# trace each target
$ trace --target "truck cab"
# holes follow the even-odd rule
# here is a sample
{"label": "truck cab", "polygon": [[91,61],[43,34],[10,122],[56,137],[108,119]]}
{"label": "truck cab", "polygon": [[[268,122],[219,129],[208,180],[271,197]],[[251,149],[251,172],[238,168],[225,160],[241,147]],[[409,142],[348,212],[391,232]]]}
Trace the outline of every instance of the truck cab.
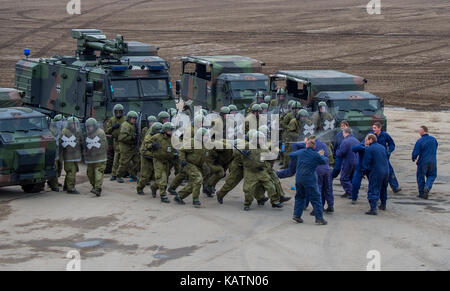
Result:
{"label": "truck cab", "polygon": [[6,108],[0,108],[0,187],[17,185],[21,185],[24,191],[28,193],[38,192],[43,190],[46,181],[56,176],[55,162],[56,152],[56,142],[48,127],[47,119],[45,115],[29,108],[19,107],[8,107]]}
{"label": "truck cab", "polygon": [[263,62],[251,58],[240,56],[190,56],[182,58],[181,80],[177,82],[177,92],[185,102],[193,106],[201,106],[206,109],[216,111],[225,105],[234,104],[241,110],[245,109],[252,103],[257,92],[262,91],[266,92],[268,89],[268,77],[262,73]]}
{"label": "truck cab", "polygon": [[155,46],[135,41],[124,41],[122,36],[118,35],[115,39],[108,40],[101,30],[91,29],[72,29],[72,36],[77,42],[76,56],[56,56],[48,58],[29,58],[29,49],[25,54],[25,58],[17,62],[15,74],[15,88],[25,92],[24,104],[48,115],[53,116],[57,114],[72,115],[84,120],[90,117],[100,120],[104,120],[111,116],[114,105],[120,103],[125,107],[125,111],[132,110],[149,114],[156,114],[163,110],[175,107],[175,103],[170,79],[168,62],[157,55],[158,50]]}
{"label": "truck cab", "polygon": [[269,85],[273,94],[275,94],[278,88],[284,88],[287,92],[288,99],[300,101],[304,108],[311,112],[318,112],[318,102],[323,101],[327,102],[329,112],[335,117],[336,124],[343,120],[347,120],[354,131],[354,135],[361,140],[367,133],[371,131],[371,127],[374,122],[379,121],[383,124],[383,129],[386,130],[387,124],[386,118],[383,112],[384,108],[383,100],[376,96],[368,92],[364,91],[367,80],[361,77],[333,70],[281,70],[270,76]]}

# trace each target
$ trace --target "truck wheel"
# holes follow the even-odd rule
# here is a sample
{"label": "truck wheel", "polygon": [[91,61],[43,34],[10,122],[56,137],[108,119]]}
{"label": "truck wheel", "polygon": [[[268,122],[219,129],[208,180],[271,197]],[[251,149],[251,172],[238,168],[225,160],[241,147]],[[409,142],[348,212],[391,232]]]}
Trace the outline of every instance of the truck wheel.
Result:
{"label": "truck wheel", "polygon": [[40,182],[42,183],[32,184],[22,185],[22,188],[25,193],[37,193],[43,190],[45,186],[45,182]]}

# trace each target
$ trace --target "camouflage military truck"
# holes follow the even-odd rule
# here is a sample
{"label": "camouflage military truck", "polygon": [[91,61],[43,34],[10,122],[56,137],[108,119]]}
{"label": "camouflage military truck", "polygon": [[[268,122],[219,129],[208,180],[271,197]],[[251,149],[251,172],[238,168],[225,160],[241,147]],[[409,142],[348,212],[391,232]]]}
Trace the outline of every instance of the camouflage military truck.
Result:
{"label": "camouflage military truck", "polygon": [[23,103],[22,96],[23,96],[23,92],[18,91],[14,89],[8,88],[0,88],[0,106],[1,108],[8,107],[21,107]]}
{"label": "camouflage military truck", "polygon": [[342,120],[347,120],[352,128],[355,132],[356,137],[360,139],[364,137],[366,133],[371,130],[371,125],[376,121],[381,121],[385,130],[387,123],[385,115],[383,114],[384,108],[383,100],[372,94],[364,91],[367,80],[361,77],[333,70],[288,70],[283,71],[279,71],[270,76],[269,85],[274,96],[278,87],[286,90],[288,99],[293,99],[301,102],[303,106],[312,112],[318,112],[318,103],[321,101],[327,102],[328,109],[336,118],[336,126]]}
{"label": "camouflage military truck", "polygon": [[93,117],[101,121],[112,115],[114,105],[120,103],[125,107],[125,111],[132,110],[154,115],[163,110],[175,107],[169,73],[169,63],[157,56],[158,49],[154,46],[134,41],[125,42],[120,34],[114,40],[107,40],[105,35],[99,30],[93,29],[72,29],[72,37],[77,40],[76,56],[56,56],[49,58],[28,58],[29,50],[25,49],[25,58],[16,63],[15,78],[15,88],[25,92],[24,103],[26,107],[33,107],[37,110],[51,116],[60,113],[66,115],[75,116],[83,120]]}
{"label": "camouflage military truck", "polygon": [[[7,108],[0,108],[0,187],[16,185],[21,185],[23,190],[28,193],[38,192],[42,190],[47,180],[56,176],[55,162],[56,148],[56,142],[48,127],[47,119],[45,115],[29,108],[19,107],[9,107]],[[0,102],[0,106],[5,105]]]}
{"label": "camouflage military truck", "polygon": [[177,95],[181,95],[182,99],[187,103],[193,106],[201,106],[206,109],[214,111],[218,111],[223,105],[235,104],[239,110],[246,109],[254,100],[257,91],[268,91],[268,77],[262,73],[263,62],[243,56],[191,56],[187,57],[182,57],[181,80],[177,82]]}

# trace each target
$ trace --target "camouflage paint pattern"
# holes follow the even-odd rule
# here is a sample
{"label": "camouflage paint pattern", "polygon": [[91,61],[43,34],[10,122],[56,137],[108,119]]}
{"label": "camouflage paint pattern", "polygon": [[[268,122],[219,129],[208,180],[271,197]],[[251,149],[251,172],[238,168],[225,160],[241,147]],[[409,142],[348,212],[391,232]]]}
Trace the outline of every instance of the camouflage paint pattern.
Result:
{"label": "camouflage paint pattern", "polygon": [[[181,96],[183,100],[195,106],[199,106],[214,111],[218,111],[223,105],[236,104],[240,110],[252,102],[257,91],[263,89],[267,92],[267,86],[264,88],[259,88],[253,92],[246,92],[243,89],[239,96],[234,96],[236,99],[243,98],[238,100],[234,99],[230,91],[227,92],[223,90],[231,81],[244,82],[242,81],[253,82],[259,80],[267,81],[267,77],[261,73],[264,63],[251,58],[240,56],[191,56],[187,57],[182,57],[181,90]],[[189,64],[196,67],[194,70],[187,68]]]}
{"label": "camouflage paint pattern", "polygon": [[0,108],[11,107],[21,107],[23,104],[22,98],[20,92],[14,89],[8,88],[0,88]]}
{"label": "camouflage paint pattern", "polygon": [[[56,177],[55,161],[56,151],[56,143],[54,138],[48,127],[45,115],[28,108],[18,107],[12,107],[8,108],[0,108],[0,186],[19,185],[26,185],[42,183],[51,178]],[[38,128],[40,129],[29,130],[33,128]]]}
{"label": "camouflage paint pattern", "polygon": [[[28,58],[20,60],[16,63],[15,78],[15,88],[25,92],[24,103],[50,116],[60,113],[69,116],[75,116],[83,120],[93,117],[100,121],[104,121],[111,116],[114,105],[119,103],[123,105],[126,112],[132,110],[149,114],[156,114],[162,110],[175,107],[169,72],[169,64],[157,55],[157,47],[139,42],[124,42],[119,38],[108,41],[100,30],[72,30],[72,36],[77,39],[77,56],[58,56],[38,59]],[[143,83],[149,80],[157,80],[164,92],[157,96],[143,96]],[[117,96],[114,91],[114,86],[118,85],[121,80],[124,92],[137,92],[134,96],[125,94],[121,96]],[[95,54],[96,50],[101,52],[99,58]]]}

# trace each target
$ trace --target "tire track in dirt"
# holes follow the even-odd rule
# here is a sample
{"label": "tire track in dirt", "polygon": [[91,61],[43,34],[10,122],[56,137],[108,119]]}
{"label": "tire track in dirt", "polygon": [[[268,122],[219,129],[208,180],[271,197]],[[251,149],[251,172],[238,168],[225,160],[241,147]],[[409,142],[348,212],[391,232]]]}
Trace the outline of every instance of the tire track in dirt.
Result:
{"label": "tire track in dirt", "polygon": [[[55,25],[62,24],[73,18],[73,15],[68,15],[68,16],[61,18],[63,19],[54,20],[43,25],[26,31],[1,44],[0,45],[0,50],[7,48],[17,42],[24,39],[29,36],[31,36],[35,33],[39,31],[45,30]],[[104,4],[101,4],[83,13],[83,15],[85,15],[96,11],[97,10],[104,8]],[[109,4],[110,5],[116,4],[117,3],[122,2],[121,0],[117,0]],[[9,26],[7,27],[1,27],[10,29],[13,28]]]}
{"label": "tire track in dirt", "polygon": [[[111,16],[124,10],[126,10],[144,3],[152,2],[148,0],[142,0],[135,3],[130,4],[124,7],[116,9],[101,16],[100,19],[105,19]],[[57,45],[62,40],[66,38],[66,37],[65,33],[59,37],[55,39],[40,49],[35,53],[38,57],[41,53],[46,52],[51,48]],[[93,20],[89,20],[76,26],[81,28],[84,27],[88,26],[93,23],[98,21],[95,19]],[[117,1],[113,3],[120,2],[122,1]]]}

